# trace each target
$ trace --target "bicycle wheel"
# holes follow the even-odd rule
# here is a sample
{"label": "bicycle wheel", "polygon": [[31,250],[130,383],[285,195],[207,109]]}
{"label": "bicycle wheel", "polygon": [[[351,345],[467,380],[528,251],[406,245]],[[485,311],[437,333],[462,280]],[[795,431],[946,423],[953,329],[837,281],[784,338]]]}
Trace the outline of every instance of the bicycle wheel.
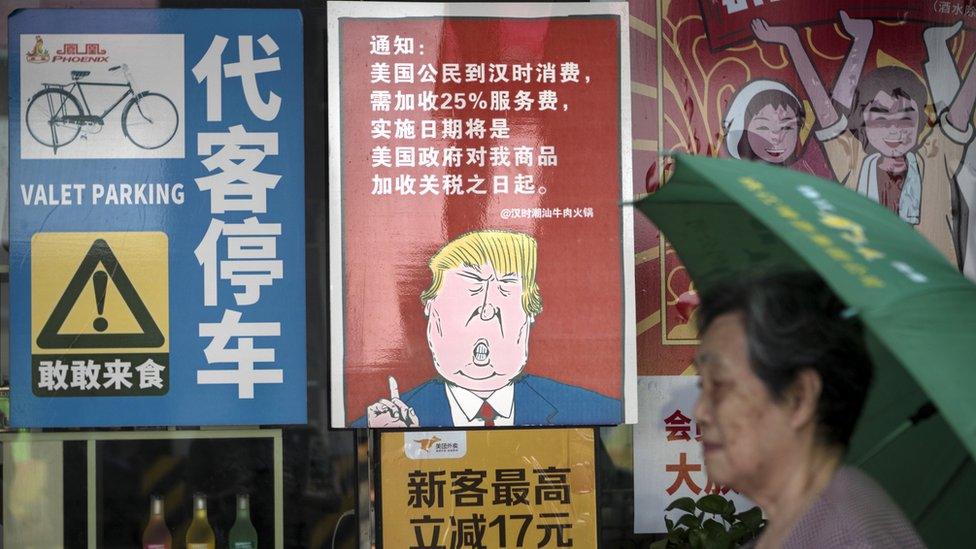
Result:
{"label": "bicycle wheel", "polygon": [[29,103],[25,115],[26,125],[31,136],[42,145],[56,149],[65,146],[76,138],[80,131],[80,127],[77,123],[65,122],[65,116],[77,116],[81,114],[81,107],[79,102],[71,93],[58,89],[47,89],[35,94]]}
{"label": "bicycle wheel", "polygon": [[175,136],[179,122],[179,116],[175,105],[164,95],[153,92],[142,92],[128,102],[123,111],[121,117],[123,131],[127,138],[140,148],[147,149],[155,149],[165,145]]}

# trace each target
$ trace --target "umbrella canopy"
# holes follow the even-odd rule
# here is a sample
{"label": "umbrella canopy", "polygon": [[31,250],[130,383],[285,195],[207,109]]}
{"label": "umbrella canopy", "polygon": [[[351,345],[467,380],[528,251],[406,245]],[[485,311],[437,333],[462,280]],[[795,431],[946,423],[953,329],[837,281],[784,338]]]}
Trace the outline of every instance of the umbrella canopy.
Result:
{"label": "umbrella canopy", "polygon": [[884,485],[932,547],[956,547],[971,544],[973,507],[976,503],[976,468],[971,457],[976,454],[976,286],[963,277],[946,259],[909,225],[880,205],[836,183],[791,170],[746,161],[677,155],[674,175],[659,191],[635,203],[658,227],[677,252],[700,292],[728,277],[778,269],[815,270],[864,323],[868,347],[875,364],[874,381],[850,446],[848,457]]}

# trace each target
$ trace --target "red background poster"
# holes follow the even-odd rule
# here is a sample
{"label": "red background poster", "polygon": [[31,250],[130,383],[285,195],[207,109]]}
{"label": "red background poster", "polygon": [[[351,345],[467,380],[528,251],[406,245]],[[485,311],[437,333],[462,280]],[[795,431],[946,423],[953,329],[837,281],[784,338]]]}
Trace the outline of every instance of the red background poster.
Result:
{"label": "red background poster", "polygon": [[[932,90],[950,100],[956,92],[946,76],[964,77],[972,64],[976,42],[970,29],[976,22],[976,4],[970,0],[915,0],[877,4],[847,0],[813,2],[736,0],[702,0],[698,2],[656,1],[630,1],[634,190],[637,197],[658,187],[669,171],[668,160],[657,155],[659,150],[728,157],[726,118],[736,94],[753,81],[775,82],[794,92],[805,112],[798,138],[805,147],[805,159],[832,177],[825,155],[813,132],[820,128],[792,60],[782,46],[755,40],[750,25],[753,18],[767,18],[770,25],[783,24],[796,28],[804,48],[829,94],[836,82],[854,43],[842,24],[839,10],[846,10],[851,17],[867,19],[873,32],[861,75],[866,75],[880,67],[898,67],[911,71],[929,89],[923,110],[929,120],[920,140],[938,126]],[[676,375],[688,372],[698,335],[695,329],[697,295],[679,259],[651,223],[635,215],[638,375]],[[944,45],[952,62],[929,75],[924,68],[931,55],[923,37],[926,29],[958,23],[963,27],[955,33],[946,30]],[[973,156],[967,156],[954,184],[973,189]],[[745,5],[745,9],[729,16],[725,4]],[[966,232],[966,219],[957,218],[952,220]],[[971,213],[967,226],[974,227]],[[957,178],[967,177],[965,185]]]}
{"label": "red background poster", "polygon": [[976,8],[967,0],[886,0],[882,2],[871,2],[844,0],[819,0],[815,2],[798,0],[698,0],[705,23],[709,41],[715,50],[753,39],[749,24],[755,18],[765,18],[770,24],[783,25],[814,25],[820,23],[834,23],[838,10],[846,10],[852,17],[894,20],[908,22],[933,22],[941,25],[952,24],[957,20],[962,20],[968,29],[976,25]]}
{"label": "red background poster", "polygon": [[[619,17],[612,16],[575,16],[532,19],[470,18],[340,19],[342,136],[341,145],[345,411],[347,423],[363,415],[367,406],[388,395],[387,376],[395,376],[402,394],[436,375],[426,337],[427,321],[419,295],[432,281],[428,262],[441,246],[468,231],[503,228],[531,234],[538,242],[538,280],[544,307],[532,326],[526,374],[543,376],[622,400],[624,303],[622,259]],[[495,166],[469,163],[466,151],[460,167],[374,166],[376,146],[432,148],[525,147],[555,147],[556,166]],[[443,138],[444,119],[473,119],[504,119],[511,133],[508,138]],[[531,82],[490,82],[467,82],[466,64],[530,65]],[[438,72],[435,82],[376,82],[375,62],[433,65]],[[376,138],[370,122],[380,119],[414,119],[418,126],[416,139]],[[413,54],[371,55],[371,36],[412,37]],[[534,193],[493,193],[492,176],[533,175]],[[485,179],[486,194],[445,195],[440,184],[445,173],[461,175],[466,190],[471,179]],[[489,92],[506,89],[512,98],[526,90],[538,101],[528,110],[497,110]],[[429,91],[437,97],[437,110],[396,110],[396,93],[417,95]],[[377,194],[376,176],[396,178],[405,174],[416,178],[418,195],[401,195],[395,182],[391,194]],[[388,111],[374,111],[373,92],[387,90],[395,97]],[[421,177],[433,174],[442,192],[419,195]],[[539,64],[555,63],[556,82],[537,82]],[[549,89],[559,95],[554,110],[539,110],[538,98]],[[443,64],[459,63],[461,83],[443,81]],[[562,82],[564,63],[579,65],[579,82]],[[420,138],[420,120],[436,120],[437,137]]]}

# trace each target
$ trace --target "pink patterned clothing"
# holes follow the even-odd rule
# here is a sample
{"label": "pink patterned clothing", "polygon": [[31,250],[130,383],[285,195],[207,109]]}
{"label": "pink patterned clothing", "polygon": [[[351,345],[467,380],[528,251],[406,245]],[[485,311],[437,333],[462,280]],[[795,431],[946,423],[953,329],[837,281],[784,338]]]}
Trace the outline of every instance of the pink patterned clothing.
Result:
{"label": "pink patterned clothing", "polygon": [[820,496],[796,524],[782,545],[782,549],[816,549],[835,548],[868,549],[924,549],[925,545],[910,522],[884,491],[873,479],[854,467],[844,466],[837,470],[832,480]]}

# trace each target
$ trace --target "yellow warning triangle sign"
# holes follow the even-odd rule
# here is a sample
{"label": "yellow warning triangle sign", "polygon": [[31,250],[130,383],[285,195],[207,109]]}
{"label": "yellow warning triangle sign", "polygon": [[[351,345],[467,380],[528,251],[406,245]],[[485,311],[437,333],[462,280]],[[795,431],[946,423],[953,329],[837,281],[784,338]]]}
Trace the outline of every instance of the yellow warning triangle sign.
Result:
{"label": "yellow warning triangle sign", "polygon": [[[66,289],[37,337],[37,347],[48,349],[89,348],[157,348],[163,345],[165,338],[106,241],[99,238],[94,241],[69,283]],[[59,333],[67,318],[90,280],[95,286],[97,296],[100,292],[104,300],[104,290],[110,278],[142,332],[124,333]],[[109,323],[99,316],[94,323],[95,330],[103,332]],[[99,265],[105,269],[96,271]]]}

